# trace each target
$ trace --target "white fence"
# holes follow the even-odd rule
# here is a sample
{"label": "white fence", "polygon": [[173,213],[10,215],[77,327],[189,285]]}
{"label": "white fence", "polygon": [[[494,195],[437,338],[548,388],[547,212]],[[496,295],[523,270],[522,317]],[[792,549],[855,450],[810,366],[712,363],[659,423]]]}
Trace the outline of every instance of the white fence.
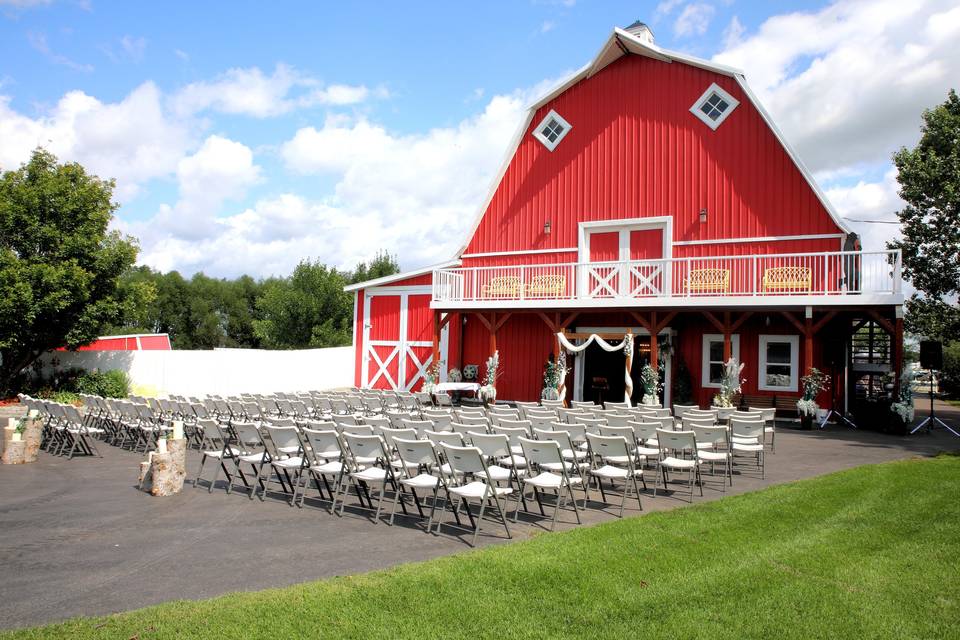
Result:
{"label": "white fence", "polygon": [[148,395],[169,395],[200,396],[209,394],[232,395],[245,392],[256,393],[326,389],[352,386],[354,379],[354,347],[338,347],[321,349],[280,351],[247,349],[230,349],[167,351],[102,351],[52,352],[43,355],[44,375],[49,377],[53,360],[59,370],[75,367],[90,370],[122,369],[130,375],[136,393]]}

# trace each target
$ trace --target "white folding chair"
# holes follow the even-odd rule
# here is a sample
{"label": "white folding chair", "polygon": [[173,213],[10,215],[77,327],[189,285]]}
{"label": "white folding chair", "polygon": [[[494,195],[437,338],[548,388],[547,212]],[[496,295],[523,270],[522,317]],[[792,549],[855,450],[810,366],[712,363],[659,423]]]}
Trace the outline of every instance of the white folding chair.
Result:
{"label": "white folding chair", "polygon": [[587,432],[586,437],[589,444],[591,465],[590,475],[597,480],[602,499],[606,504],[606,497],[602,484],[603,480],[620,481],[624,483],[620,506],[619,517],[623,516],[627,496],[632,485],[639,507],[642,511],[642,506],[637,478],[641,479],[646,490],[646,485],[642,470],[635,467],[634,458],[629,449],[628,440],[621,436],[603,436]]}
{"label": "white folding chair", "polygon": [[[699,485],[701,494],[703,496],[702,483],[700,476],[700,461],[697,455],[697,450],[695,434],[691,431],[677,431],[657,429],[657,438],[660,450],[657,466],[657,473],[654,489],[654,497],[662,478],[665,490],[668,480],[667,471],[687,471],[690,491],[689,502],[693,501],[693,485],[695,480]],[[684,456],[688,451],[690,457]]]}
{"label": "white folding chair", "polygon": [[[543,515],[543,504],[540,492],[551,491],[556,492],[556,499],[550,531],[555,529],[559,511],[566,501],[566,496],[569,495],[578,524],[582,523],[573,492],[573,485],[582,484],[582,480],[579,476],[571,477],[567,471],[567,466],[562,458],[560,444],[554,440],[537,440],[521,437],[519,440],[525,457],[530,467],[530,473],[523,478],[521,492],[525,492],[527,486],[532,487],[537,502]],[[533,476],[534,469],[540,472]]]}
{"label": "white folding chair", "polygon": [[[493,499],[508,537],[512,538],[507,521],[507,517],[500,499],[512,493],[513,489],[509,487],[498,487],[491,483],[480,479],[480,473],[487,474],[487,466],[479,450],[474,447],[458,447],[442,444],[445,457],[449,463],[453,472],[447,479],[448,492],[451,496],[451,503],[454,497],[467,503],[468,515],[469,513],[469,500],[478,500],[480,507],[471,543],[474,547],[480,529],[486,504]],[[445,505],[438,523],[437,531],[439,532],[442,526],[446,509]]]}

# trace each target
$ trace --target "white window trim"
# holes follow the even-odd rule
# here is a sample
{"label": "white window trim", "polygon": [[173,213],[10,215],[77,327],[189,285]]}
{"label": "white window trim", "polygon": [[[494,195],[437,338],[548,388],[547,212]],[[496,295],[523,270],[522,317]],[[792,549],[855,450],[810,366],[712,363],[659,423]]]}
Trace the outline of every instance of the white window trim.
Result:
{"label": "white window trim", "polygon": [[[741,103],[717,84],[713,83],[695,102],[689,111],[713,130],[716,130],[737,107]],[[718,120],[712,120],[700,110],[701,105],[712,93],[716,93],[731,106],[719,116]]]}
{"label": "white window trim", "polygon": [[[550,110],[533,131],[533,136],[539,140],[548,150],[552,152],[566,136],[573,127],[554,110]],[[564,128],[557,138],[557,139],[551,142],[549,139],[542,135],[541,131],[546,124],[551,119],[557,120]]]}
{"label": "white window trim", "polygon": [[[799,380],[799,335],[759,335],[759,356],[758,389],[765,391],[780,391],[797,392]],[[767,345],[771,342],[785,342],[790,344],[791,355],[790,370],[790,383],[788,387],[772,386],[766,384],[767,366],[766,358],[767,354]]]}
{"label": "white window trim", "polygon": [[[723,334],[703,334],[702,343],[701,386],[705,388],[720,388],[721,384],[710,382],[709,375],[709,367],[710,363],[709,352],[709,346],[711,342],[718,341],[723,342],[724,338]],[[731,354],[739,363],[740,359],[740,338],[739,334],[732,334],[731,339]]]}

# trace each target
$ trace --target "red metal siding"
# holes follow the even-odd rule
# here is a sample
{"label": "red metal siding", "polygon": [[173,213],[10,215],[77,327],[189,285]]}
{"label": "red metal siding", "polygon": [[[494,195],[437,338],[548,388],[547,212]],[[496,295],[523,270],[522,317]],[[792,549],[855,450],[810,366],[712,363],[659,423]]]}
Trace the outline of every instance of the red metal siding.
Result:
{"label": "red metal siding", "polygon": [[[546,325],[536,314],[514,314],[501,328],[497,335],[497,347],[500,354],[500,371],[497,385],[499,398],[506,400],[532,401],[539,398],[542,387],[543,366],[557,343]],[[463,364],[479,364],[481,379],[486,372],[485,362],[491,354],[489,350],[489,331],[481,322],[471,317],[464,329]]]}
{"label": "red metal siding", "polygon": [[141,350],[171,350],[171,347],[169,337],[165,335],[158,335],[156,336],[142,336],[140,340]]}
{"label": "red metal siding", "polygon": [[[670,64],[638,56],[627,56],[575,85],[537,111],[465,253],[576,247],[578,222],[664,215],[674,216],[674,241],[726,238],[841,233],[770,129],[732,78],[677,62]],[[713,81],[740,100],[740,106],[713,132],[688,110]],[[571,123],[572,129],[552,153],[529,133],[552,108]],[[708,209],[708,222],[699,223],[699,210]],[[544,234],[545,221],[550,220],[552,233]],[[724,254],[731,245],[715,245]]]}

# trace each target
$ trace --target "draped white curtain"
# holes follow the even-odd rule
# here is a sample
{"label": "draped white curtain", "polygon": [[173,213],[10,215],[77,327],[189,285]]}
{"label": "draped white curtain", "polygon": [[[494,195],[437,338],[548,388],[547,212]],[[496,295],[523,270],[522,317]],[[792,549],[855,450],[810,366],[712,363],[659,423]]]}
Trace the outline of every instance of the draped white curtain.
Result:
{"label": "draped white curtain", "polygon": [[[595,343],[607,352],[624,351],[628,343],[632,346],[626,350],[626,357],[624,379],[625,386],[624,401],[629,407],[633,391],[633,383],[631,374],[633,358],[632,342],[634,337],[632,333],[626,334],[621,342],[613,345],[596,334],[591,334],[581,345],[575,345],[568,340],[564,333],[556,333],[558,341],[566,350],[577,354],[588,348],[590,344]],[[565,399],[565,389],[561,399]]]}
{"label": "draped white curtain", "polygon": [[611,344],[602,338],[595,334],[591,334],[588,339],[584,341],[581,345],[575,345],[568,341],[564,333],[557,333],[557,338],[561,345],[570,352],[578,353],[584,351],[590,344],[595,343],[607,352],[613,352],[623,350],[627,342],[626,335],[621,342],[616,344]]}

